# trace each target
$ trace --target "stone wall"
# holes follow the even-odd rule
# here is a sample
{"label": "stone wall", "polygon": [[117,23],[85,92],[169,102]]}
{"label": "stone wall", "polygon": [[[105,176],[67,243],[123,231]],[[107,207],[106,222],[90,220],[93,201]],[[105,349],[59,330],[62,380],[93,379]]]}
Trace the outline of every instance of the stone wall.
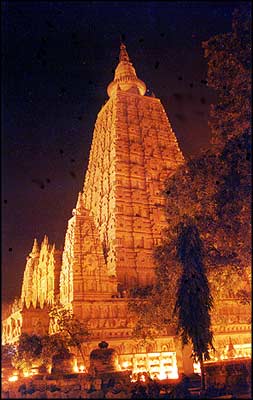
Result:
{"label": "stone wall", "polygon": [[26,333],[30,335],[34,334],[39,335],[46,335],[49,331],[49,320],[50,322],[49,313],[49,309],[46,305],[46,304],[41,308],[38,302],[36,307],[35,307],[31,304],[29,308],[23,307],[22,312],[22,333]]}
{"label": "stone wall", "polygon": [[[251,360],[243,359],[237,360],[229,360],[217,363],[210,363],[205,366],[206,379],[208,391],[208,393],[215,395],[221,395],[227,393],[235,394],[238,393],[245,393],[249,394],[251,386]],[[219,392],[216,392],[218,388]],[[223,389],[224,393],[221,393]]]}

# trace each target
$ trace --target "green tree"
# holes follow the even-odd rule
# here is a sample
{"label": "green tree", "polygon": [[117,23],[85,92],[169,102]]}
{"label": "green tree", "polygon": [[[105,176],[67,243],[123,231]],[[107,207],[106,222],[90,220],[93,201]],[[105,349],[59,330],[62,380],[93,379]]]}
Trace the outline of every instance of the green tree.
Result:
{"label": "green tree", "polygon": [[87,342],[89,340],[90,334],[88,330],[85,322],[81,321],[75,316],[71,310],[63,308],[56,304],[50,311],[50,317],[57,323],[57,328],[66,342],[66,346],[73,346],[77,348],[83,360],[85,365],[85,356],[83,351],[82,344]]}
{"label": "green tree", "polygon": [[46,369],[47,371],[48,367],[52,365],[52,359],[54,355],[61,353],[69,353],[69,351],[66,345],[66,342],[64,338],[61,333],[57,333],[55,334],[49,335],[45,335],[41,336],[42,351],[40,356],[41,360],[41,367],[43,367],[45,371]]}
{"label": "green tree", "polygon": [[[175,243],[177,236],[177,227],[184,215],[193,218],[203,242],[203,255],[208,277],[211,284],[213,296],[216,299],[227,296],[229,291],[240,297],[241,290],[245,288],[239,286],[245,283],[245,287],[250,287],[251,244],[250,202],[251,192],[250,165],[245,156],[245,148],[247,149],[249,136],[245,134],[229,141],[220,154],[214,154],[210,150],[191,160],[187,161],[183,167],[172,177],[167,181],[165,190],[166,200],[166,213],[169,227],[164,234],[164,243],[159,252],[167,252],[167,269],[176,262]],[[161,276],[165,267],[161,264],[159,268]]]}
{"label": "green tree", "polygon": [[[236,280],[226,278],[232,274],[230,268],[221,268],[225,282],[231,281],[230,290],[233,291],[239,285],[233,283],[242,279],[246,284],[244,288],[239,287],[237,293],[243,302],[250,301],[250,289],[251,277],[250,273],[251,257],[251,156],[252,152],[251,135],[251,75],[252,70],[251,55],[251,5],[247,3],[241,3],[240,7],[233,12],[232,32],[216,36],[203,43],[206,58],[208,62],[208,86],[216,90],[218,97],[217,103],[211,108],[209,125],[211,129],[213,148],[217,155],[217,159],[215,167],[217,172],[215,182],[216,187],[215,194],[210,200],[215,204],[215,221],[213,233],[215,233],[214,242],[221,250],[217,255],[225,253],[225,246],[232,257],[233,275]],[[213,282],[217,278],[213,269]],[[227,267],[232,265],[227,262]]]}
{"label": "green tree", "polygon": [[130,298],[128,303],[129,315],[133,322],[133,329],[132,334],[139,342],[148,343],[154,340],[157,335],[161,333],[161,329],[166,330],[168,335],[174,335],[176,330],[177,316],[173,312],[176,299],[175,289],[181,272],[181,267],[176,257],[173,257],[174,251],[173,243],[164,242],[162,245],[156,247],[154,253],[155,271],[156,279],[154,285],[146,290],[140,287],[135,296],[130,292]]}
{"label": "green tree", "polygon": [[214,36],[207,41],[202,43],[208,63],[208,86],[214,89],[218,96],[218,100],[216,104],[212,105],[210,112],[210,126],[212,133],[212,142],[215,147],[222,148],[227,141],[240,135],[246,130],[250,131],[251,121],[251,76],[252,72],[251,53],[251,4],[247,2],[243,2],[233,13],[232,28],[231,32]]}
{"label": "green tree", "polygon": [[210,127],[212,134],[212,144],[211,148],[188,160],[165,183],[164,195],[166,200],[165,212],[167,217],[168,227],[164,232],[162,244],[155,249],[154,254],[156,265],[156,283],[150,296],[142,306],[143,300],[133,301],[131,307],[135,310],[137,331],[139,337],[142,331],[148,335],[152,322],[152,316],[156,320],[155,325],[177,323],[178,316],[172,314],[176,299],[176,283],[184,271],[182,267],[177,249],[181,224],[190,219],[197,230],[202,246],[202,260],[214,300],[222,300],[232,293],[244,304],[250,303],[251,293],[251,217],[251,144],[250,119],[251,107],[250,34],[251,18],[247,5],[234,13],[231,33],[218,35],[203,44],[208,62],[208,85],[217,91],[218,101],[211,109]]}
{"label": "green tree", "polygon": [[213,346],[212,342],[213,336],[211,328],[211,321],[210,312],[213,305],[213,300],[210,291],[208,280],[206,276],[203,260],[203,247],[198,230],[192,219],[186,217],[178,226],[178,236],[176,246],[177,256],[183,267],[183,271],[179,280],[174,311],[178,316],[177,334],[181,335],[183,347],[191,341],[193,349],[193,357],[196,362],[200,362],[201,374],[202,390],[205,390],[205,385],[203,360],[211,359],[208,352]]}
{"label": "green tree", "polygon": [[[245,293],[250,293],[251,238],[251,148],[250,115],[251,111],[251,75],[250,67],[251,25],[250,11],[247,4],[234,12],[232,26],[232,32],[215,36],[203,44],[208,62],[208,85],[216,90],[218,95],[218,103],[212,106],[210,122],[213,143],[210,149],[187,161],[183,167],[172,177],[167,180],[165,192],[166,200],[166,211],[169,228],[166,232],[164,247],[170,248],[177,236],[177,227],[184,214],[193,217],[203,243],[204,262],[212,288],[214,298],[222,298],[229,291],[240,297],[245,301]],[[170,251],[168,263],[173,264],[174,253]],[[243,288],[238,285],[239,281],[245,284]]]}
{"label": "green tree", "polygon": [[35,334],[31,335],[26,333],[21,334],[17,348],[17,351],[12,360],[12,363],[15,368],[23,370],[29,370],[33,364],[38,366],[41,364],[41,360],[40,355],[41,357],[42,347],[41,338]]}
{"label": "green tree", "polygon": [[30,370],[32,366],[38,367],[41,371],[45,372],[52,363],[52,357],[56,354],[63,352],[67,353],[69,352],[64,339],[61,334],[47,335],[39,336],[34,334],[30,335],[24,332],[20,337],[19,342],[16,348],[11,348],[12,352],[8,351],[11,358],[12,363],[17,369],[26,370]]}

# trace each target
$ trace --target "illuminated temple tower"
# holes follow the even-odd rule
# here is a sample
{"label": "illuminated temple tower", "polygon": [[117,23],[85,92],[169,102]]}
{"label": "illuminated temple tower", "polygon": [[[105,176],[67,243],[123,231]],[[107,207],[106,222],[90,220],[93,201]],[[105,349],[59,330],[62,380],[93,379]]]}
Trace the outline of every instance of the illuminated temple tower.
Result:
{"label": "illuminated temple tower", "polygon": [[[128,310],[130,288],[152,284],[155,280],[153,250],[160,241],[166,224],[162,191],[165,178],[173,174],[183,164],[184,159],[162,104],[158,98],[147,96],[145,83],[138,79],[134,68],[128,57],[125,46],[121,44],[119,61],[113,81],[108,85],[107,91],[109,98],[98,114],[83,189],[78,195],[76,205],[68,222],[63,253],[50,244],[46,235],[39,247],[36,239],[26,262],[20,301],[13,305],[11,311],[2,322],[2,343],[16,343],[22,332],[38,333],[38,326],[43,331],[55,332],[55,325],[50,323],[48,313],[50,306],[60,300],[63,306],[71,308],[79,319],[85,321],[91,334],[90,341],[83,347],[88,361],[90,353],[100,340],[105,340],[118,352],[120,365],[135,371],[147,370],[154,376],[176,378],[178,372],[191,373],[193,367],[188,347],[182,350],[180,340],[171,327],[162,327],[155,341],[146,345],[139,344],[132,336],[133,321]],[[212,326],[215,338],[215,345],[222,357],[226,357],[232,338],[237,351],[248,357],[251,353],[251,343],[250,304],[241,304],[231,293],[224,292],[222,301],[218,301],[212,314]],[[241,279],[239,285],[251,286]]]}
{"label": "illuminated temple tower", "polygon": [[[161,192],[165,177],[173,173],[184,160],[163,107],[158,98],[145,96],[146,88],[145,84],[137,78],[135,70],[129,59],[125,46],[121,44],[119,63],[116,69],[114,79],[107,88],[109,99],[99,112],[95,126],[88,167],[85,178],[83,192],[79,195],[77,208],[74,212],[73,220],[70,222],[66,238],[62,276],[62,290],[68,287],[68,276],[72,273],[73,285],[78,281],[80,291],[86,296],[89,290],[86,286],[88,277],[97,262],[89,251],[89,246],[94,245],[100,258],[97,268],[97,279],[105,279],[105,276],[114,277],[121,286],[126,289],[133,286],[151,284],[154,280],[154,266],[152,255],[154,247],[160,240],[165,221],[163,206],[164,202]],[[87,243],[91,237],[86,238],[86,231],[88,224],[96,237],[96,244]],[[65,292],[74,291],[74,296],[69,298],[75,301],[75,287],[65,290]],[[84,222],[81,228],[78,222],[82,217]],[[65,302],[64,295],[60,298]],[[85,250],[80,249],[83,245]]]}
{"label": "illuminated temple tower", "polygon": [[119,63],[116,69],[114,79],[107,88],[109,99],[98,115],[95,127],[88,169],[85,179],[83,197],[85,207],[91,211],[105,252],[108,274],[117,277],[118,281],[124,286],[144,285],[152,283],[154,278],[154,270],[152,256],[153,249],[160,239],[165,219],[162,208],[163,200],[161,193],[165,177],[172,173],[183,161],[183,157],[163,107],[159,99],[152,97],[145,96],[146,88],[145,84],[137,78],[135,70],[129,59],[125,46],[121,44]]}
{"label": "illuminated temple tower", "polygon": [[161,231],[165,227],[164,200],[161,192],[163,188],[165,178],[173,173],[184,161],[183,157],[162,104],[158,98],[146,96],[146,84],[137,78],[135,69],[129,59],[125,45],[121,43],[119,63],[115,71],[114,79],[107,88],[109,99],[99,112],[96,122],[83,191],[79,193],[76,207],[73,211],[66,233],[60,282],[60,300],[63,305],[72,307],[75,314],[84,319],[88,319],[89,328],[95,336],[112,343],[113,339],[120,339],[121,347],[119,353],[136,353],[136,349],[132,348],[126,343],[125,338],[131,336],[131,323],[127,316],[127,298],[118,298],[118,291],[128,291],[131,287],[148,285],[154,282],[154,271],[153,250],[161,238]]}

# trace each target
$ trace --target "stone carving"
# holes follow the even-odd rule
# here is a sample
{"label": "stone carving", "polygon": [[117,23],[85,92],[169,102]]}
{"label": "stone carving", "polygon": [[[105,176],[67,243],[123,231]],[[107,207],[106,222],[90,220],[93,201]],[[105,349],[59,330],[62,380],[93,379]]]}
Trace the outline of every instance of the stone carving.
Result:
{"label": "stone carving", "polygon": [[[155,204],[164,202],[160,193],[162,188],[161,177],[174,172],[183,161],[183,157],[178,147],[175,137],[159,99],[147,97],[121,90],[114,93],[100,112],[96,123],[88,168],[85,180],[83,194],[85,206],[93,212],[94,222],[100,234],[101,241],[107,238],[106,249],[107,268],[110,275],[116,274],[119,281],[129,286],[134,283],[145,284],[150,283],[145,280],[145,276],[154,277],[152,257],[149,257],[150,263],[145,265],[136,260],[136,256],[146,259],[148,253],[152,256],[152,248],[155,240],[159,238],[162,230],[165,225],[165,218],[160,218],[164,211],[156,208]],[[158,129],[150,129],[145,133],[143,124],[156,118]],[[148,251],[143,253],[144,242],[150,243]],[[145,119],[140,120],[138,114],[146,114]],[[108,171],[106,159],[112,166]],[[98,187],[104,188],[100,193]],[[126,126],[121,122],[126,120]],[[152,149],[152,158],[149,154]],[[162,148],[163,152],[156,150]],[[108,113],[109,109],[113,113]],[[128,237],[128,241],[123,239]]]}
{"label": "stone carving", "polygon": [[[93,221],[92,214],[84,207],[83,196],[80,192],[76,207],[77,212],[69,221],[65,241],[60,282],[60,299],[62,304],[70,306],[75,299],[80,300],[89,294],[95,292],[108,294],[116,293],[116,279],[109,277],[105,262],[102,244],[100,241],[98,232]],[[73,286],[70,285],[72,281]]]}
{"label": "stone carving", "polygon": [[53,304],[59,292],[59,278],[61,263],[61,252],[57,251],[54,245],[49,245],[47,236],[45,236],[40,248],[37,241],[35,238],[32,250],[27,259],[21,291],[21,303],[29,309],[31,302],[35,308],[38,301],[42,309],[44,303]]}

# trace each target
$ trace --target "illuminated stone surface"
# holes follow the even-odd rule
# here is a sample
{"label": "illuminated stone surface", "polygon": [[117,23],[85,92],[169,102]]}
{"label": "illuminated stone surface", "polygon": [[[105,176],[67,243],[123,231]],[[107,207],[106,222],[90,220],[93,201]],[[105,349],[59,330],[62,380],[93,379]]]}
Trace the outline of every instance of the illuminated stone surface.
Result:
{"label": "illuminated stone surface", "polygon": [[[143,346],[131,338],[133,322],[130,318],[127,307],[129,298],[119,297],[119,287],[128,293],[130,288],[137,285],[146,285],[154,282],[154,265],[152,257],[153,249],[160,242],[162,231],[166,226],[164,211],[164,200],[161,193],[165,178],[174,173],[185,161],[160,100],[154,97],[145,96],[146,88],[145,83],[138,79],[134,68],[128,57],[125,46],[121,45],[120,55],[113,82],[109,84],[107,90],[109,98],[98,114],[95,126],[83,191],[79,193],[76,206],[68,223],[63,254],[50,245],[46,235],[40,249],[36,240],[27,260],[21,294],[21,302],[3,322],[3,342],[16,342],[21,331],[34,332],[37,328],[40,333],[48,328],[48,307],[59,298],[63,306],[72,308],[78,319],[87,321],[88,328],[91,333],[91,341],[84,349],[88,362],[90,352],[97,347],[98,340],[106,340],[117,352],[122,370],[131,369],[136,372],[147,369],[161,378],[167,377],[175,378],[183,371],[184,365],[180,342],[173,331],[161,327],[160,336],[154,343]],[[231,337],[237,349],[249,355],[251,339],[250,306],[240,304],[228,294],[224,293],[224,301],[216,302],[212,318],[216,345],[220,354],[225,354]]]}
{"label": "illuminated stone surface", "polygon": [[[39,262],[40,251],[37,239],[34,239],[34,244],[31,252],[27,258],[27,261],[24,273],[22,288],[21,293],[21,300],[26,306],[28,308],[33,301],[34,298],[33,291],[34,282],[33,279],[35,276],[34,271],[37,266]],[[34,306],[36,304],[36,300],[35,299],[35,303]]]}
{"label": "illuminated stone surface", "polygon": [[2,321],[2,343],[5,344],[7,343],[14,344],[17,342],[19,337],[22,332],[22,324],[23,320],[22,317],[22,313],[21,302],[18,303],[14,302],[15,303],[11,306],[9,311]]}
{"label": "illuminated stone surface", "polygon": [[26,267],[25,269],[21,293],[21,301],[26,304],[26,307],[30,307],[31,302],[35,308],[38,301],[42,309],[44,302],[48,304],[53,304],[59,295],[59,280],[61,265],[61,252],[56,250],[54,245],[49,245],[47,236],[45,235],[40,248],[35,238],[33,248],[27,259]]}
{"label": "illuminated stone surface", "polygon": [[12,306],[11,315],[7,318],[3,320],[2,327],[2,339],[3,343],[16,343],[21,332],[32,333],[38,333],[42,334],[48,332],[49,323],[48,306],[54,303],[59,297],[59,293],[60,289],[59,284],[61,264],[62,252],[56,250],[55,245],[49,245],[47,236],[45,236],[40,246],[35,238],[32,250],[27,258],[22,285],[20,301]]}
{"label": "illuminated stone surface", "polygon": [[[165,226],[165,219],[163,207],[164,201],[161,191],[164,186],[164,179],[173,173],[183,161],[183,157],[163,107],[159,99],[139,94],[139,81],[133,78],[126,67],[133,68],[128,61],[120,61],[115,73],[115,78],[109,88],[118,82],[127,82],[127,88],[119,83],[113,91],[107,90],[111,97],[99,112],[95,126],[88,167],[82,195],[85,207],[91,211],[103,245],[108,274],[116,277],[119,282],[128,288],[135,285],[143,285],[152,283],[154,279],[154,267],[152,255],[154,246],[159,243],[161,236],[161,231]],[[127,56],[119,58],[125,60]]]}
{"label": "illuminated stone surface", "polygon": [[74,302],[82,301],[85,299],[104,298],[111,298],[112,294],[117,294],[117,281],[115,277],[110,277],[107,270],[103,250],[102,244],[99,238],[99,234],[91,216],[89,210],[85,209],[81,194],[79,194],[76,207],[73,211],[73,216],[69,221],[66,235],[62,261],[62,266],[60,278],[60,300],[63,305],[68,306],[72,306]]}

